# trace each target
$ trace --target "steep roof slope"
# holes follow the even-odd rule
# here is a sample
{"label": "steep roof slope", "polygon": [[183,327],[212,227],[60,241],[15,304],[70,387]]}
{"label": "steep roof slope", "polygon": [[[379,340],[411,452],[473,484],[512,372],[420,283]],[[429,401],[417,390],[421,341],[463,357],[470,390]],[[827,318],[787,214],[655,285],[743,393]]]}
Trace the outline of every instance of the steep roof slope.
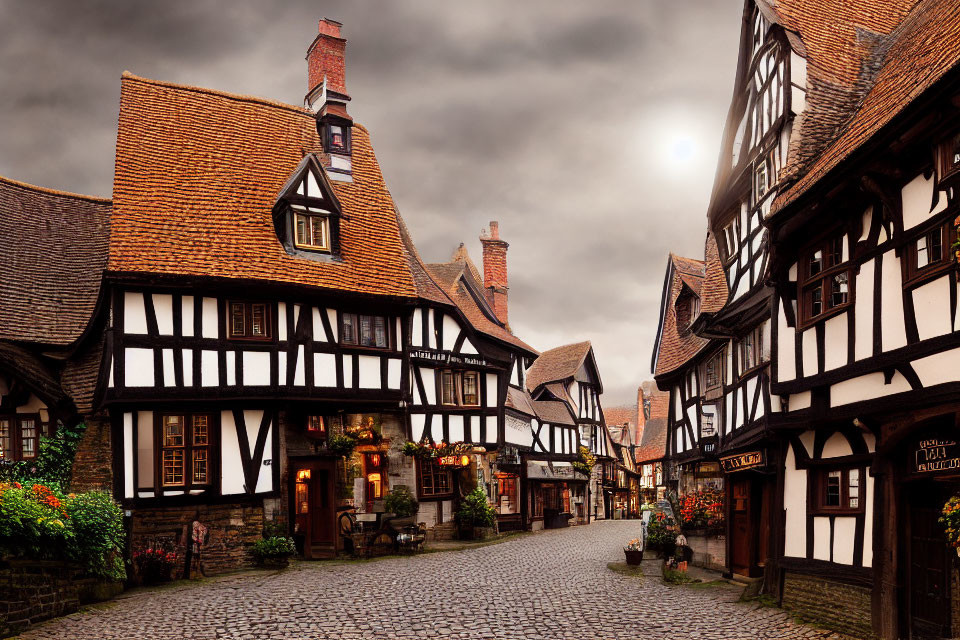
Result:
{"label": "steep roof slope", "polygon": [[[921,95],[960,63],[960,5],[952,0],[874,0],[864,3],[833,1],[818,3],[780,0],[775,7],[785,26],[795,25],[808,49],[809,89],[810,110],[803,115],[799,156],[792,158],[785,177],[798,180],[777,196],[772,209],[774,213],[784,208],[861,147]],[[847,34],[842,42],[834,44],[839,34]]]}
{"label": "steep roof slope", "polygon": [[590,352],[592,347],[590,340],[559,347],[543,352],[537,359],[528,371],[526,377],[526,385],[530,392],[547,383],[564,380],[574,376]]}
{"label": "steep roof slope", "polygon": [[0,339],[60,346],[69,345],[79,338],[90,321],[100,294],[103,272],[106,265],[111,209],[109,200],[50,190],[0,177],[0,243],[5,265],[0,271]]}
{"label": "steep roof slope", "polygon": [[373,152],[367,130],[358,124],[353,127],[353,183],[335,182],[332,187],[344,210],[340,228],[341,260],[321,261],[286,255],[275,233],[271,211],[277,195],[306,153],[322,151],[313,114],[309,110],[262,99],[149,80],[125,73],[122,80],[114,192],[114,211],[108,266],[110,271],[270,281],[376,295],[415,297],[417,291],[401,238],[396,211]]}
{"label": "steep roof slope", "polygon": [[650,416],[646,421],[639,447],[635,453],[635,460],[639,463],[658,460],[664,457],[666,453],[667,425],[669,406],[669,393],[656,391],[651,388],[648,394],[645,388],[645,393],[651,401]]}
{"label": "steep roof slope", "polygon": [[678,326],[675,303],[683,285],[692,281],[696,283],[698,292],[702,290],[705,273],[705,265],[704,261],[677,256],[671,253],[669,258],[660,313],[660,324],[654,354],[654,375],[659,376],[674,371],[698,353],[708,344],[708,340],[701,338],[687,329]]}

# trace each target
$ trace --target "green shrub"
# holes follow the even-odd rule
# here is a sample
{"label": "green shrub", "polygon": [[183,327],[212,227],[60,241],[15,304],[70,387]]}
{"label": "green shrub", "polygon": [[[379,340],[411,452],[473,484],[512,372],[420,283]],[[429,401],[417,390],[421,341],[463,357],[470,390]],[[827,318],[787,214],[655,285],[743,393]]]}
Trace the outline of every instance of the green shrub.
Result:
{"label": "green shrub", "polygon": [[399,485],[390,490],[385,499],[384,504],[385,512],[392,513],[399,517],[406,517],[415,515],[418,511],[419,505],[407,486],[405,485]]}
{"label": "green shrub", "polygon": [[495,509],[488,504],[485,492],[478,487],[464,497],[456,514],[456,520],[462,526],[489,527],[494,526],[496,513]]}
{"label": "green shrub", "polygon": [[646,544],[648,548],[663,551],[665,555],[672,554],[675,548],[675,543],[677,535],[662,519],[656,517],[651,519],[647,527],[647,533]]}
{"label": "green shrub", "polygon": [[52,436],[41,435],[37,459],[25,461],[0,460],[0,483],[32,483],[39,482],[46,485],[57,484],[66,488],[70,482],[74,457],[86,427],[83,423],[71,426],[59,425]]}
{"label": "green shrub", "polygon": [[252,545],[251,552],[254,557],[260,559],[267,557],[284,556],[288,556],[295,553],[295,544],[292,538],[280,536],[274,536],[259,539]]}
{"label": "green shrub", "polygon": [[119,580],[126,578],[122,556],[125,535],[120,507],[106,494],[95,492],[65,495],[55,483],[44,484],[36,483],[23,485],[15,483],[0,483],[0,555],[12,555],[42,559],[68,560],[80,564],[88,575]]}
{"label": "green shrub", "polygon": [[596,463],[596,459],[585,446],[579,446],[577,460],[572,463],[572,466],[574,470],[589,477]]}
{"label": "green shrub", "polygon": [[328,448],[331,452],[344,458],[348,458],[352,455],[357,443],[356,439],[347,435],[339,434],[334,434],[329,437]]}

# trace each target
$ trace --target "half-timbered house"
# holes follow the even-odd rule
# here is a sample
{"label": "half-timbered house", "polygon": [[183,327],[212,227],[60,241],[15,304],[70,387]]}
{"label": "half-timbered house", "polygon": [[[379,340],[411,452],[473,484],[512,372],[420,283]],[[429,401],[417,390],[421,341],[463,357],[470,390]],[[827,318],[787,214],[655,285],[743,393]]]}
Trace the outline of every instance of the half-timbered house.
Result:
{"label": "half-timbered house", "polygon": [[[691,326],[692,335],[711,344],[683,354],[671,375],[656,378],[672,394],[670,455],[679,463],[690,453],[677,428],[698,413],[687,414],[691,374],[703,369],[702,353],[726,351],[722,388],[721,414],[717,454],[727,476],[728,568],[737,571],[739,548],[750,548],[748,573],[765,574],[765,585],[784,606],[856,635],[875,634],[881,637],[952,637],[960,631],[960,585],[937,514],[947,498],[960,490],[956,446],[960,405],[956,404],[957,269],[952,245],[956,237],[954,191],[958,165],[959,13],[955,3],[936,0],[851,4],[751,0],[745,3],[736,86],[724,135],[710,209],[705,275],[710,266],[710,236],[715,237],[728,293],[719,309],[702,310]],[[655,365],[671,352],[670,309],[685,293],[668,272]],[[737,514],[763,528],[744,545]],[[708,393],[699,387],[700,408]]]}
{"label": "half-timbered house", "polygon": [[670,394],[659,391],[653,382],[644,382],[638,391],[639,403],[642,408],[643,427],[638,447],[635,452],[635,459],[640,475],[640,496],[644,503],[654,503],[664,499],[667,488],[664,467],[667,456],[667,437]]}

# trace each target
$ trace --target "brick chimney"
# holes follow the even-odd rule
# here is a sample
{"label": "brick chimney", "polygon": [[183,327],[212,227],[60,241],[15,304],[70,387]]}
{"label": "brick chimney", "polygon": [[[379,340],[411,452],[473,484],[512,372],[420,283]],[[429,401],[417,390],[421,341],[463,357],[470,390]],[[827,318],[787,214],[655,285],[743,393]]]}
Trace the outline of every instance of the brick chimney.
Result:
{"label": "brick chimney", "polygon": [[490,221],[488,233],[486,229],[480,238],[483,254],[484,288],[487,301],[494,311],[497,317],[509,328],[508,315],[508,281],[506,257],[509,244],[500,239],[498,221]]}
{"label": "brick chimney", "polygon": [[324,17],[319,23],[319,33],[309,48],[306,57],[308,64],[308,94],[311,94],[323,84],[326,78],[326,90],[346,95],[345,76],[345,52],[346,40],[341,37],[341,31],[342,23]]}

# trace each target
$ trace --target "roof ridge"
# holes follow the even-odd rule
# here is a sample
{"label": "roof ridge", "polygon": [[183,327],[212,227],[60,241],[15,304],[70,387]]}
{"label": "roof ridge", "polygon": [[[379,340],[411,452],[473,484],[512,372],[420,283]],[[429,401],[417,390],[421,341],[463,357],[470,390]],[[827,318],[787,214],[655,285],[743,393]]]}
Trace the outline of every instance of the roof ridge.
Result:
{"label": "roof ridge", "polygon": [[112,204],[112,199],[93,196],[60,190],[44,187],[25,182],[2,176],[0,176],[0,182],[42,193],[86,200],[94,202],[107,203]]}
{"label": "roof ridge", "polygon": [[250,102],[283,109],[305,115],[314,116],[315,112],[311,109],[263,97],[246,94],[240,94],[227,91],[192,85],[148,78],[137,75],[125,69],[121,76],[122,81],[134,81],[169,88],[221,97],[243,102]]}

